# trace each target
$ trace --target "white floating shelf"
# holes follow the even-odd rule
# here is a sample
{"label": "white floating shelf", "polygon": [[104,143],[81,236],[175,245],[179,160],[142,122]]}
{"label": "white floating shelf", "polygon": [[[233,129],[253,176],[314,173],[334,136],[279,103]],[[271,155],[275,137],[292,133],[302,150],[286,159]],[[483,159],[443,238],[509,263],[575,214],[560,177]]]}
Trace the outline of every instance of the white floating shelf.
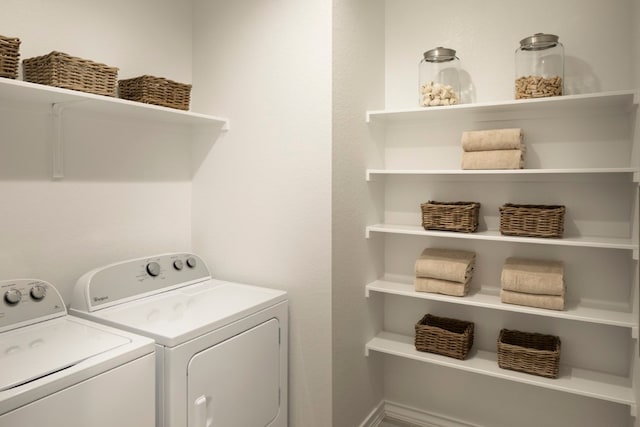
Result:
{"label": "white floating shelf", "polygon": [[532,117],[536,115],[552,116],[570,111],[596,109],[605,109],[609,111],[625,111],[630,110],[632,106],[638,104],[638,93],[632,90],[621,91],[574,95],[522,100],[513,100],[485,103],[461,104],[452,106],[420,108],[367,111],[366,116],[366,123],[388,123],[420,120],[424,122],[448,120],[479,119],[487,115],[499,114],[503,117]]}
{"label": "white floating shelf", "polygon": [[630,406],[632,413],[635,409],[635,401],[630,379],[623,377],[561,365],[558,379],[551,379],[499,368],[496,353],[473,349],[466,360],[461,360],[429,353],[416,351],[412,337],[386,332],[382,332],[366,344],[366,355],[371,351],[383,353],[456,369],[499,378],[507,380],[589,397]]}
{"label": "white floating shelf", "polygon": [[413,285],[409,284],[382,280],[378,280],[366,285],[366,291],[367,297],[371,291],[414,298],[451,303],[485,308],[497,310],[507,311],[564,319],[636,329],[637,325],[633,315],[630,311],[619,311],[585,307],[573,302],[568,302],[564,311],[550,310],[502,303],[499,296],[479,290],[474,290],[464,297],[458,297],[425,292],[416,292]]}
{"label": "white floating shelf", "polygon": [[228,131],[229,123],[227,119],[208,115],[110,97],[5,78],[0,78],[0,100],[14,108],[18,106],[37,107],[51,114],[52,124],[51,132],[52,136],[53,179],[60,179],[64,177],[63,156],[64,148],[64,135],[62,123],[62,116],[67,111],[76,109],[137,121],[147,121],[158,124],[163,123],[210,129],[214,131]]}
{"label": "white floating shelf", "polygon": [[507,174],[510,178],[517,177],[536,177],[534,176],[546,177],[558,175],[569,176],[581,175],[606,174],[621,175],[630,174],[633,181],[637,182],[636,175],[640,172],[638,168],[626,167],[622,168],[586,168],[564,169],[528,169],[506,170],[462,170],[456,169],[434,170],[425,169],[417,170],[383,169],[366,169],[366,180],[370,182],[375,175],[386,176],[416,176],[439,177],[464,177],[490,176],[501,177]]}
{"label": "white floating shelf", "polygon": [[6,102],[47,106],[64,104],[66,108],[78,107],[84,109],[111,115],[125,116],[130,118],[189,125],[203,125],[214,126],[224,130],[228,129],[229,124],[227,119],[198,113],[131,101],[118,98],[93,94],[10,79],[0,78],[0,99]]}
{"label": "white floating shelf", "polygon": [[436,237],[462,239],[523,243],[562,246],[587,247],[611,249],[621,249],[634,251],[634,256],[638,249],[638,244],[627,238],[583,237],[543,238],[530,237],[508,236],[503,235],[498,231],[489,230],[471,233],[425,230],[422,226],[408,225],[380,224],[377,224],[366,227],[366,237],[369,239],[371,232]]}

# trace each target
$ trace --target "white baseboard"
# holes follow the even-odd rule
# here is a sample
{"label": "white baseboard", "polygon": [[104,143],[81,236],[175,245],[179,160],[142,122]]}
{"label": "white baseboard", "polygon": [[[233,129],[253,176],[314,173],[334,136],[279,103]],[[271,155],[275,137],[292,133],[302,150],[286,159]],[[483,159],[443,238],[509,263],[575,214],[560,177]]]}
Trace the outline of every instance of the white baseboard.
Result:
{"label": "white baseboard", "polygon": [[447,416],[421,410],[393,402],[387,401],[383,401],[374,408],[374,409],[359,427],[377,427],[385,417],[389,419],[408,423],[422,427],[483,427],[477,424],[473,424]]}
{"label": "white baseboard", "polygon": [[385,401],[383,400],[376,406],[360,425],[359,427],[376,427],[382,422],[385,417]]}

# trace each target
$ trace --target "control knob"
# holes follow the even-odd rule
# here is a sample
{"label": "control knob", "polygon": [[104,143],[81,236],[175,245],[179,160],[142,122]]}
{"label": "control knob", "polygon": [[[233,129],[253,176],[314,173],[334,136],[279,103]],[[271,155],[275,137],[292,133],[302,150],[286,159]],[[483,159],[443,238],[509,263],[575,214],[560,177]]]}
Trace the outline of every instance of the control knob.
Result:
{"label": "control knob", "polygon": [[7,291],[6,291],[4,296],[4,300],[10,305],[14,305],[18,304],[21,301],[22,295],[19,289],[11,289]]}
{"label": "control knob", "polygon": [[31,297],[35,300],[41,300],[45,297],[46,293],[46,289],[44,286],[40,285],[35,285],[35,286],[31,288],[30,293]]}
{"label": "control knob", "polygon": [[195,268],[197,264],[196,258],[194,257],[188,257],[186,261],[187,266],[191,268]]}
{"label": "control knob", "polygon": [[179,271],[183,269],[184,265],[183,261],[181,260],[175,260],[173,264],[174,268]]}
{"label": "control knob", "polygon": [[161,268],[158,262],[151,262],[147,264],[146,269],[147,273],[152,276],[155,277],[159,275],[160,273]]}

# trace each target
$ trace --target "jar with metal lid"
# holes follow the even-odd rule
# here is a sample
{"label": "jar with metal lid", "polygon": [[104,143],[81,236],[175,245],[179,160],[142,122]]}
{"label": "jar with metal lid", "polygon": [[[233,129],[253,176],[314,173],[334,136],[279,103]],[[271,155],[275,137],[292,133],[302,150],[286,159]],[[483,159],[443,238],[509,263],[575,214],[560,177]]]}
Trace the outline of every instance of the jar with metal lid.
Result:
{"label": "jar with metal lid", "polygon": [[557,35],[537,33],[520,41],[520,46],[515,53],[515,99],[538,98],[542,97],[559,96],[563,94],[564,74],[564,48]]}
{"label": "jar with metal lid", "polygon": [[419,66],[419,105],[424,107],[431,106],[439,106],[454,105],[459,103],[460,89],[459,73],[460,71],[460,60],[456,55],[456,51],[452,49],[442,47],[438,47],[425,52]]}

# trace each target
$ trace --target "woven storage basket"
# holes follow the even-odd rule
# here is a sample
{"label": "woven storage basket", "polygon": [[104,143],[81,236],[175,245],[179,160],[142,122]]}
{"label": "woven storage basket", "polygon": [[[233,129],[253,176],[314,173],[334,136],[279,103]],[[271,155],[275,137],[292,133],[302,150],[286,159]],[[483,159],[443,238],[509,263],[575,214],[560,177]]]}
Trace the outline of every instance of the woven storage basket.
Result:
{"label": "woven storage basket", "polygon": [[499,208],[500,212],[500,234],[507,235],[535,237],[562,237],[564,230],[564,217],[566,209],[563,205],[527,205],[505,204]]}
{"label": "woven storage basket", "polygon": [[480,203],[476,202],[445,202],[429,201],[426,203],[421,204],[422,216],[422,226],[427,230],[441,230],[463,232],[475,232],[478,227],[478,220]]}
{"label": "woven storage basket", "polygon": [[138,77],[119,81],[118,88],[120,98],[140,102],[184,110],[189,110],[191,85],[175,82],[164,78],[146,75]]}
{"label": "woven storage basket", "polygon": [[502,329],[499,336],[498,343],[498,364],[500,368],[518,371],[550,378],[557,378],[559,373],[559,364],[561,345],[559,337],[544,334],[523,332],[514,330]]}
{"label": "woven storage basket", "polygon": [[118,68],[112,67],[81,58],[74,57],[62,52],[54,51],[46,55],[23,60],[24,81],[108,96],[115,96],[115,90]]}
{"label": "woven storage basket", "polygon": [[459,359],[465,359],[469,352],[473,344],[474,330],[474,323],[465,321],[426,314],[415,326],[415,346],[418,351],[434,353]]}
{"label": "woven storage basket", "polygon": [[18,74],[19,56],[19,47],[21,42],[20,39],[7,37],[0,35],[0,77],[16,79]]}

